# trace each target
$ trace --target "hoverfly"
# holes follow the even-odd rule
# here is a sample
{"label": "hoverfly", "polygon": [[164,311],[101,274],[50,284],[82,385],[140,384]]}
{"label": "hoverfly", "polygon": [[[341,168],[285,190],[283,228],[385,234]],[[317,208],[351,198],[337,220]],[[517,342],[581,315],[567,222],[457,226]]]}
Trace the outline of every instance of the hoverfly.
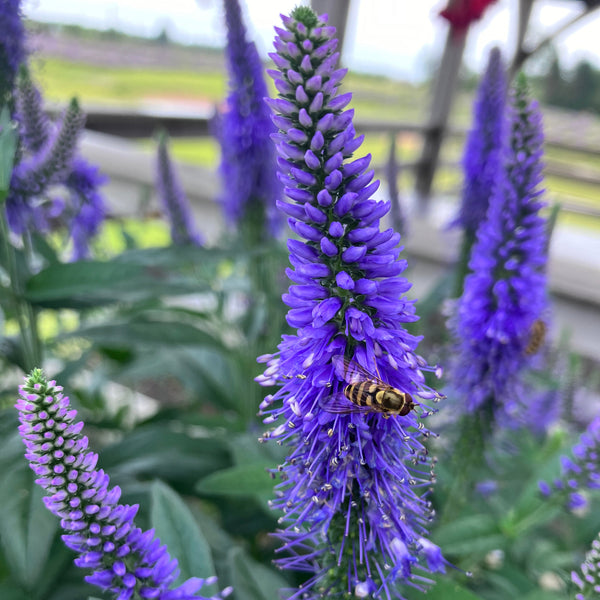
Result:
{"label": "hoverfly", "polygon": [[323,409],[329,412],[341,414],[360,413],[381,413],[386,418],[395,415],[406,416],[416,405],[409,394],[401,391],[386,383],[378,376],[372,373],[354,361],[348,359],[341,355],[337,355],[332,358],[332,362],[338,374],[347,384],[342,391],[322,399],[320,403]]}
{"label": "hoverfly", "polygon": [[529,356],[536,353],[544,343],[547,331],[546,323],[541,319],[537,319],[531,327],[529,334],[529,340],[525,348],[524,353]]}

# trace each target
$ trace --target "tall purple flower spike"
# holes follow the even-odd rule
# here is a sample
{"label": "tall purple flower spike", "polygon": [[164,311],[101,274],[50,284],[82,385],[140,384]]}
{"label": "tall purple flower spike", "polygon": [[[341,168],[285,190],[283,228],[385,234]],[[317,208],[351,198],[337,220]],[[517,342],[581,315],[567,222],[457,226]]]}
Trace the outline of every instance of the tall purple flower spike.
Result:
{"label": "tall purple flower spike", "polygon": [[[401,296],[411,285],[402,275],[407,263],[398,259],[400,236],[391,229],[380,230],[380,219],[389,211],[389,203],[369,199],[379,185],[368,168],[370,156],[349,161],[363,140],[354,136],[353,110],[345,110],[351,94],[338,94],[338,87],[347,70],[337,68],[335,29],[304,6],[283,19],[285,28],[276,28],[274,62],[278,70],[269,71],[281,96],[269,102],[275,112],[273,119],[281,132],[275,135],[281,175],[289,201],[278,203],[299,239],[288,239],[292,268],[286,272],[293,283],[282,299],[290,308],[287,321],[298,333],[284,336],[277,354],[258,358],[268,366],[259,380],[263,385],[280,385],[277,393],[267,396],[260,406],[265,422],[275,426],[263,436],[290,447],[288,458],[280,468],[283,481],[277,485],[273,508],[284,512],[277,535],[281,542],[278,567],[308,572],[311,576],[301,588],[290,592],[292,598],[321,598],[331,594],[401,598],[398,583],[420,587],[427,580],[418,573],[444,570],[446,563],[438,547],[427,540],[427,524],[434,515],[426,494],[433,480],[432,463],[422,443],[429,433],[421,419],[430,413],[426,403],[439,396],[425,384],[424,371],[436,370],[415,352],[419,339],[403,330],[402,323],[416,321],[414,303]],[[341,354],[400,390],[411,394],[419,408],[406,416],[387,417],[379,413],[356,410],[340,393],[348,383],[338,367]]]}
{"label": "tall purple flower spike", "polygon": [[504,151],[504,168],[496,185],[486,218],[479,228],[469,264],[472,273],[465,280],[464,293],[458,301],[456,313],[451,320],[450,327],[457,342],[453,372],[454,385],[464,398],[467,412],[473,412],[488,406],[497,414],[499,423],[504,425],[519,424],[523,391],[521,374],[537,357],[530,350],[533,338],[540,327],[536,321],[546,322],[548,309],[546,266],[547,260],[547,237],[545,223],[539,212],[543,205],[541,198],[543,140],[541,118],[537,103],[528,99],[526,82],[519,78],[510,103],[510,136]]}
{"label": "tall purple flower spike", "polygon": [[276,175],[276,156],[269,136],[276,131],[270,117],[270,112],[263,99],[268,93],[264,77],[264,69],[254,43],[248,41],[238,0],[224,0],[227,34],[226,58],[230,80],[230,88],[225,111],[218,123],[218,137],[222,152],[220,170],[223,188],[221,198],[226,218],[230,225],[237,226],[239,222],[252,217],[248,212],[256,210],[262,213],[262,220],[266,219],[267,231],[276,238],[282,228],[282,217],[274,204],[281,194],[281,188]]}
{"label": "tall purple flower spike", "polygon": [[145,532],[135,526],[133,520],[139,507],[118,504],[121,492],[118,486],[109,489],[109,476],[96,468],[98,455],[88,450],[88,439],[82,434],[83,422],[76,422],[76,411],[70,408],[69,400],[55,381],[48,381],[40,369],[35,369],[20,388],[20,397],[16,404],[21,424],[19,430],[27,450],[25,455],[37,477],[36,482],[50,494],[43,499],[46,507],[61,520],[61,527],[66,531],[62,538],[66,545],[78,554],[75,563],[78,567],[90,569],[94,572],[84,578],[87,582],[113,594],[116,600],[144,599],[183,600],[203,598],[195,593],[206,583],[215,583],[213,578],[206,579],[192,578],[176,588],[171,587],[178,575],[177,560],[172,559],[151,530]]}
{"label": "tall purple flower spike", "polygon": [[499,48],[493,48],[489,55],[487,67],[479,85],[473,109],[473,127],[467,137],[463,159],[464,179],[461,209],[457,220],[467,233],[474,236],[485,218],[495,184],[502,167],[502,150],[505,132],[505,111],[507,90],[505,67]]}
{"label": "tall purple flower spike", "polygon": [[168,218],[170,223],[172,242],[177,245],[192,244],[202,246],[202,239],[193,220],[190,204],[180,183],[169,155],[166,134],[159,135],[156,171],[156,178],[158,194],[162,207]]}

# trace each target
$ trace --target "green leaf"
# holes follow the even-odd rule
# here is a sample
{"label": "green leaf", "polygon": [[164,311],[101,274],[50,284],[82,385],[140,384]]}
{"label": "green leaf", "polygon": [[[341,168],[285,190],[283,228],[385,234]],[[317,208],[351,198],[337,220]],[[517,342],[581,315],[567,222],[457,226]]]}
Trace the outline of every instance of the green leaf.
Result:
{"label": "green leaf", "polygon": [[210,289],[209,283],[198,278],[182,276],[175,270],[170,270],[160,265],[150,265],[130,264],[114,260],[105,262],[89,261],[51,265],[29,279],[26,286],[25,298],[32,303],[53,308],[78,308],[96,306],[114,302],[132,302],[169,295],[196,293]]}
{"label": "green leaf", "polygon": [[49,244],[44,235],[34,232],[32,232],[31,239],[34,251],[42,257],[49,264],[58,264],[60,261],[53,247]]}
{"label": "green leaf", "polygon": [[[244,393],[247,389],[247,383],[252,378],[246,377],[246,389],[236,393],[241,388],[238,384],[242,374],[236,371],[237,365],[225,348],[191,345],[171,345],[167,352],[159,352],[157,346],[148,345],[145,349],[136,348],[136,357],[120,370],[117,377],[122,381],[128,382],[154,378],[168,375],[179,380],[193,396],[196,400],[210,404],[222,411],[227,408],[240,412],[245,402],[249,402],[249,395]],[[255,402],[253,407],[259,403]]]}
{"label": "green leaf", "polygon": [[2,582],[0,585],[0,597],[3,600],[31,600],[31,593],[16,588],[15,584],[8,582]]}
{"label": "green leaf", "polygon": [[274,571],[251,559],[240,547],[230,550],[228,557],[232,586],[234,587],[236,600],[271,600],[280,597],[279,590],[289,586],[286,580]]}
{"label": "green leaf", "polygon": [[68,334],[63,338],[82,337],[89,339],[99,345],[121,348],[130,348],[135,347],[146,348],[150,345],[163,347],[168,346],[220,346],[219,342],[211,335],[189,324],[174,321],[139,318],[134,321],[126,321],[78,329],[78,330]]}
{"label": "green leaf", "polygon": [[33,477],[24,463],[4,472],[0,478],[0,538],[6,559],[9,564],[14,577],[25,590],[37,591],[39,581],[42,576],[50,554],[50,549],[58,529],[58,520],[45,507],[42,500],[45,492],[33,482]]}
{"label": "green leaf", "polygon": [[206,494],[228,496],[254,496],[258,494],[272,494],[274,483],[273,479],[267,471],[275,466],[271,463],[261,463],[236,466],[216,472],[204,478],[196,484],[196,489],[201,493]]}
{"label": "green leaf", "polygon": [[453,521],[437,528],[435,532],[435,540],[438,545],[443,545],[450,544],[467,539],[470,539],[498,532],[496,520],[492,516],[483,514],[476,514],[456,519]]}
{"label": "green leaf", "polygon": [[520,597],[520,600],[566,600],[567,595],[565,593],[561,594],[557,592],[555,592],[539,589]]}
{"label": "green leaf", "polygon": [[477,514],[457,519],[438,528],[434,533],[434,542],[443,548],[445,554],[451,556],[460,556],[485,553],[491,550],[505,547],[508,539],[499,531],[496,520],[491,515]]}
{"label": "green leaf", "polygon": [[246,465],[254,463],[261,463],[270,464],[272,468],[284,461],[287,452],[285,448],[276,444],[259,444],[256,433],[245,433],[237,435],[227,437],[227,443],[233,458],[234,464],[239,465]]}
{"label": "green leaf", "polygon": [[447,579],[441,579],[445,576],[437,576],[435,584],[427,591],[425,595],[421,592],[412,590],[406,594],[409,600],[419,600],[423,599],[430,600],[482,600],[481,597],[475,594],[466,588],[455,582]]}
{"label": "green leaf", "polygon": [[4,202],[8,192],[9,188],[17,142],[17,133],[16,124],[11,122],[9,109],[5,105],[0,113],[0,202]]}
{"label": "green leaf", "polygon": [[181,583],[191,577],[198,577],[205,578],[214,576],[215,571],[209,546],[192,514],[185,503],[177,493],[160,481],[155,481],[151,488],[151,523],[162,543],[166,544],[172,557],[177,558],[181,572],[178,581]]}
{"label": "green leaf", "polygon": [[156,248],[134,249],[126,251],[114,258],[114,262],[133,265],[153,267],[157,266],[170,268],[183,265],[188,266],[197,271],[199,267],[213,267],[228,257],[235,256],[234,252],[221,249],[199,247],[194,245],[184,246],[177,246],[173,245],[165,248]]}
{"label": "green leaf", "polygon": [[205,476],[213,471],[227,467],[230,463],[226,444],[218,438],[204,438],[192,437],[183,432],[175,432],[166,428],[164,424],[159,423],[141,427],[126,435],[123,440],[109,447],[104,448],[102,454],[102,467],[111,473],[111,479],[123,481],[134,477],[141,478],[158,478],[181,485]]}

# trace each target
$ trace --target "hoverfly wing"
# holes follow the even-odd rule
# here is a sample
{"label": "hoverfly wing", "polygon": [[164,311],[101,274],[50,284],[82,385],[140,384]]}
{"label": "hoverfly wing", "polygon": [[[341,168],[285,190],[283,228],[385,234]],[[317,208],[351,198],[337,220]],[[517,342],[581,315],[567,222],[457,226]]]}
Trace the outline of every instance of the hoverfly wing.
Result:
{"label": "hoverfly wing", "polygon": [[332,357],[332,363],[334,366],[338,376],[349,384],[353,384],[363,381],[373,381],[380,382],[379,378],[374,374],[370,372],[355,361],[348,358],[342,355],[336,355]]}
{"label": "hoverfly wing", "polygon": [[372,408],[367,406],[359,406],[350,401],[344,394],[342,391],[336,393],[320,399],[319,404],[320,408],[327,412],[334,414],[338,414],[367,413],[372,411]]}

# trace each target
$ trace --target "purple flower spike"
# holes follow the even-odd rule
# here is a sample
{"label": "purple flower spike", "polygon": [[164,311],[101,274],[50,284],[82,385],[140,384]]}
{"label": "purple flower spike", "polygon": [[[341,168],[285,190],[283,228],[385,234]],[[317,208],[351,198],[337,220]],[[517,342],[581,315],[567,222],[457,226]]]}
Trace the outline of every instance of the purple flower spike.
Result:
{"label": "purple flower spike", "polygon": [[49,495],[44,500],[46,507],[61,520],[61,527],[66,531],[62,538],[66,545],[80,556],[74,561],[77,566],[92,569],[93,573],[85,577],[86,581],[124,600],[132,598],[156,598],[162,600],[182,600],[204,598],[195,593],[206,583],[213,583],[214,579],[205,580],[192,578],[176,588],[170,589],[179,572],[176,560],[169,556],[166,546],[162,546],[152,530],[145,532],[136,527],[133,520],[139,506],[118,505],[121,491],[118,487],[109,488],[109,476],[96,468],[98,455],[88,450],[88,440],[81,432],[84,423],[75,421],[77,414],[56,382],[47,380],[40,369],[35,369],[20,388],[20,397],[16,404],[21,424],[19,430],[27,450],[26,455],[32,469],[39,478],[35,480]]}
{"label": "purple flower spike", "polygon": [[[284,512],[276,536],[282,541],[277,566],[309,573],[311,578],[289,598],[358,597],[400,598],[400,583],[420,587],[425,580],[413,571],[443,571],[446,564],[439,549],[427,540],[426,524],[434,515],[426,493],[432,483],[432,464],[422,442],[430,434],[421,419],[431,412],[426,400],[440,397],[425,384],[424,371],[434,371],[416,352],[419,339],[407,333],[402,324],[416,320],[414,303],[402,296],[411,286],[401,275],[406,265],[398,260],[400,235],[380,228],[380,219],[389,209],[389,204],[369,199],[379,182],[372,183],[368,157],[352,160],[353,153],[360,145],[352,124],[352,111],[344,110],[350,96],[337,96],[343,73],[336,69],[334,31],[308,7],[296,8],[275,40],[275,63],[281,69],[272,76],[283,83],[279,100],[272,103],[280,130],[275,139],[289,203],[280,203],[290,217],[290,225],[303,241],[289,240],[291,269],[286,272],[294,283],[282,299],[289,306],[288,323],[298,331],[283,338],[277,354],[260,357],[268,366],[258,381],[266,385],[280,384],[277,393],[266,397],[260,408],[266,422],[274,427],[263,436],[290,447],[272,507]],[[343,392],[350,383],[350,371],[371,382],[379,378],[412,397],[416,406],[393,415],[353,404]]]}
{"label": "purple flower spike", "polygon": [[26,59],[25,38],[25,28],[21,18],[21,0],[3,0],[0,4],[0,23],[2,23],[2,35],[0,39],[0,103],[4,104],[6,95],[12,91],[14,82],[20,65],[24,63]]}
{"label": "purple flower spike", "polygon": [[600,592],[600,534],[592,543],[591,549],[586,554],[585,559],[580,568],[580,573],[573,571],[571,574],[571,580],[579,590],[575,596],[575,600],[595,600]]}
{"label": "purple flower spike", "polygon": [[472,272],[465,280],[464,293],[457,303],[456,311],[449,324],[457,343],[452,374],[455,387],[462,394],[468,413],[491,408],[496,415],[498,424],[508,426],[517,425],[521,415],[525,414],[521,373],[537,359],[536,353],[543,342],[548,309],[546,267],[547,257],[545,220],[538,214],[544,203],[540,202],[542,174],[542,134],[541,117],[536,103],[528,99],[526,81],[519,79],[511,99],[510,112],[510,136],[504,150],[504,166],[491,199],[487,215],[478,230],[469,265]]}
{"label": "purple flower spike", "polygon": [[474,236],[486,214],[499,172],[501,171],[502,147],[505,131],[506,80],[505,67],[499,48],[493,48],[489,55],[487,67],[479,86],[473,109],[473,127],[467,137],[463,159],[464,181],[461,209],[457,220],[467,233]]}
{"label": "purple flower spike", "polygon": [[548,497],[554,496],[560,498],[570,510],[582,509],[588,506],[587,496],[590,490],[600,490],[600,417],[596,417],[589,425],[586,430],[581,436],[579,442],[572,449],[572,458],[561,456],[561,477],[550,484],[543,481],[539,483],[539,489],[543,496]]}
{"label": "purple flower spike", "polygon": [[166,134],[162,133],[159,138],[158,143],[156,186],[162,207],[169,220],[171,229],[171,236],[174,244],[178,245],[193,244],[198,245],[202,244],[201,236],[197,231],[194,223],[189,202],[178,179],[169,155]]}
{"label": "purple flower spike", "polygon": [[[230,79],[230,89],[224,114],[217,121],[217,136],[223,153],[220,168],[223,191],[221,197],[226,219],[232,226],[256,224],[260,229],[266,223],[268,232],[275,238],[282,229],[283,220],[274,202],[281,196],[281,187],[276,175],[276,161],[270,135],[277,131],[270,119],[270,110],[264,100],[268,93],[263,73],[263,67],[254,43],[248,41],[238,0],[224,0],[227,35],[226,57]],[[258,239],[262,238],[262,233],[258,233]]]}

